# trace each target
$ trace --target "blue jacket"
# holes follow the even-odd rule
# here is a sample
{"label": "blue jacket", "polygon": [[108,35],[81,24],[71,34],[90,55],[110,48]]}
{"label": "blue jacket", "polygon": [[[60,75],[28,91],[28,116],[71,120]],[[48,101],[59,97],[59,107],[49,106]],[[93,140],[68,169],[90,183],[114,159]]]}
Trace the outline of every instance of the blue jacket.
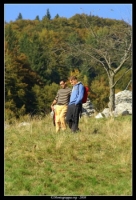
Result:
{"label": "blue jacket", "polygon": [[69,105],[73,104],[77,105],[76,104],[82,103],[82,99],[84,95],[84,87],[82,83],[80,82],[79,82],[75,85],[74,85],[71,93]]}

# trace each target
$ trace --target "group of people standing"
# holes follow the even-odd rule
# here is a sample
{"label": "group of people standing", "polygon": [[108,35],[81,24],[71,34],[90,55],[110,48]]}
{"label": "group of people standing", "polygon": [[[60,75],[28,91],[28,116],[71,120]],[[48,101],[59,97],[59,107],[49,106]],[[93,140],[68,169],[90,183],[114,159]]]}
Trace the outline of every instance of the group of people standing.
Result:
{"label": "group of people standing", "polygon": [[58,90],[57,94],[52,103],[51,108],[55,113],[55,120],[56,132],[58,132],[61,130],[59,129],[66,130],[67,126],[68,125],[72,132],[76,133],[74,132],[80,131],[78,126],[79,122],[79,118],[80,114],[82,111],[82,99],[84,95],[84,87],[82,83],[78,81],[78,80],[76,76],[71,76],[69,79],[70,82],[73,87],[72,89],[68,87],[65,80],[61,80],[60,83],[61,89]]}

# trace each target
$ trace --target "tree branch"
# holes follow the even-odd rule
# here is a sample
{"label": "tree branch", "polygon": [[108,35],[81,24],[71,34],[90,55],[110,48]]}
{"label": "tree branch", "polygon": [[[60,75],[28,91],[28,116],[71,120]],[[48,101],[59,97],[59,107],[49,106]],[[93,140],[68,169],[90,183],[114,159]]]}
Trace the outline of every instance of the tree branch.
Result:
{"label": "tree branch", "polygon": [[[124,58],[123,56],[122,60],[120,64],[114,71],[115,74],[120,70],[124,63],[129,57],[128,54],[130,51],[132,44],[131,42],[130,44],[127,51],[125,53]],[[128,57],[127,58],[127,56],[128,56]]]}
{"label": "tree branch", "polygon": [[127,90],[127,89],[129,85],[132,81],[133,80],[130,80],[125,90]]}
{"label": "tree branch", "polygon": [[117,83],[128,71],[132,69],[133,68],[130,68],[124,72],[120,78],[116,81],[112,87],[114,87]]}

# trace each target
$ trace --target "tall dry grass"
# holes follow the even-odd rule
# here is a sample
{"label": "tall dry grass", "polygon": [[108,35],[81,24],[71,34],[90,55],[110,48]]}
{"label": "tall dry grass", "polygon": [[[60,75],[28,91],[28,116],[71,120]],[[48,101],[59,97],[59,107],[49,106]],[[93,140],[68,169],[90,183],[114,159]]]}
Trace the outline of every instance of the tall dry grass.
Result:
{"label": "tall dry grass", "polygon": [[79,127],[82,131],[74,135],[68,128],[65,132],[61,131],[60,133],[56,134],[50,114],[41,120],[38,116],[32,119],[30,119],[28,115],[21,119],[29,124],[26,126],[18,126],[22,121],[16,121],[11,125],[5,129],[5,185],[4,189],[5,195],[22,195],[26,196],[35,195],[67,195],[65,196],[76,195],[91,196],[95,195],[99,196],[104,195],[132,196],[132,121],[131,116],[127,116],[115,118],[99,119],[83,117],[80,120]]}

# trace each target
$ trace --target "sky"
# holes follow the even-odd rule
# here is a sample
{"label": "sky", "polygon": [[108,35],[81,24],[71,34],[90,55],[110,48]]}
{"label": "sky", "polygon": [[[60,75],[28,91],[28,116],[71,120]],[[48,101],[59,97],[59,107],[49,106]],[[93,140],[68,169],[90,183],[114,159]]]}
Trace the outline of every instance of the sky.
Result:
{"label": "sky", "polygon": [[130,24],[132,24],[132,13],[133,5],[131,4],[116,4],[100,4],[96,3],[98,4],[4,4],[4,21],[8,22],[16,20],[20,12],[22,15],[23,19],[27,19],[34,20],[38,14],[40,21],[46,14],[48,8],[52,19],[53,19],[58,13],[60,17],[70,18],[76,14],[80,14],[84,13],[84,14],[97,16],[103,18],[108,18],[112,19],[123,20],[129,23]]}

